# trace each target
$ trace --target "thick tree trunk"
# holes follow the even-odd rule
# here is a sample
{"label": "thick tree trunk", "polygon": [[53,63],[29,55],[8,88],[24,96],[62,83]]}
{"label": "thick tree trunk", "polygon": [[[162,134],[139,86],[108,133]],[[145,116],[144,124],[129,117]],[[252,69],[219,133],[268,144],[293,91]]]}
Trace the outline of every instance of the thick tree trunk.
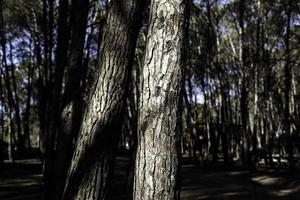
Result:
{"label": "thick tree trunk", "polygon": [[107,21],[103,36],[100,59],[99,72],[86,109],[77,141],[66,184],[63,199],[106,199],[108,181],[111,179],[112,166],[114,154],[116,148],[121,126],[120,122],[124,104],[129,70],[132,64],[137,36],[141,20],[141,15],[143,8],[143,1],[137,0],[122,1],[120,0],[111,0],[109,7]]}
{"label": "thick tree trunk", "polygon": [[171,200],[179,198],[178,170],[180,147],[179,149],[180,141],[179,133],[180,127],[181,105],[182,101],[181,97],[183,76],[184,60],[184,40],[183,42],[184,34],[186,0],[172,0],[168,1],[156,0],[151,0],[150,18],[143,72],[143,77],[141,89],[139,121],[138,140],[134,188],[134,200],[156,200],[167,199]]}

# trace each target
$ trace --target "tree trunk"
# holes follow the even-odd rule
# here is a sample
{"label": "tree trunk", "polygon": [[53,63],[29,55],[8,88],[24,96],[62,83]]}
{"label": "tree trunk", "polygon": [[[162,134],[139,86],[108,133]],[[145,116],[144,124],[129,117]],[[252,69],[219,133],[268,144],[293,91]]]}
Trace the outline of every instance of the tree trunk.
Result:
{"label": "tree trunk", "polygon": [[85,112],[67,179],[63,199],[105,199],[107,194],[107,188],[108,182],[111,178],[113,159],[116,148],[121,126],[120,122],[123,110],[127,85],[128,85],[128,74],[133,61],[135,46],[141,20],[141,15],[143,8],[143,1],[137,0],[122,1],[120,0],[111,0],[109,6],[107,22],[103,35],[98,75]]}
{"label": "tree trunk", "polygon": [[[5,113],[4,98],[4,94],[2,81],[2,77],[3,71],[2,73],[2,68],[0,68],[0,107],[2,108],[0,112],[0,124],[1,122],[0,129],[1,127],[0,136],[0,168],[2,164],[3,164],[5,156],[4,153],[4,142],[5,128],[4,124],[5,120],[4,119]],[[1,10],[1,6],[0,8]]]}
{"label": "tree trunk", "polygon": [[245,30],[244,24],[245,4],[245,0],[240,0],[239,9],[240,16],[239,18],[240,32],[241,36],[240,47],[240,59],[242,79],[241,87],[240,104],[241,119],[242,129],[242,152],[243,164],[248,166],[250,170],[251,166],[250,147],[251,138],[249,134],[249,126],[248,122],[249,122],[248,95],[249,91],[248,90],[248,79],[247,70],[246,70],[249,64],[249,61],[245,51],[247,47],[246,44],[245,35],[244,28]]}
{"label": "tree trunk", "polygon": [[32,57],[31,55],[31,59],[30,63],[27,68],[27,77],[26,96],[26,103],[24,117],[23,121],[24,131],[24,136],[27,144],[25,144],[27,148],[31,148],[30,135],[30,124],[31,104],[32,97],[33,83],[34,70]]}
{"label": "tree trunk", "polygon": [[[20,111],[20,103],[19,96],[17,95],[13,95],[14,100],[14,107],[16,122],[17,132],[18,140],[17,144],[18,152],[20,155],[23,155],[25,150],[25,143],[26,139],[24,134],[22,132],[22,123]],[[13,52],[12,50],[13,48],[11,40],[8,41],[9,45],[10,52],[9,56],[11,65],[10,64],[11,72],[11,77],[13,93],[16,94],[18,94],[17,87],[17,82],[15,73],[16,67],[13,60]]]}
{"label": "tree trunk", "polygon": [[11,87],[10,74],[8,65],[7,60],[6,43],[6,39],[5,26],[3,12],[3,0],[0,0],[0,44],[2,52],[2,63],[4,70],[3,72],[2,70],[4,81],[5,87],[7,95],[8,108],[9,112],[9,123],[10,131],[8,128],[9,141],[8,148],[9,160],[13,161],[14,163],[14,156],[13,152],[14,150],[13,146],[15,141],[15,134],[14,136],[15,130],[15,125],[13,119],[13,112],[14,114],[13,108],[15,108],[15,104]]}
{"label": "tree trunk", "polygon": [[290,170],[293,170],[294,166],[293,144],[292,140],[291,123],[291,105],[290,107],[291,99],[291,84],[292,74],[291,65],[290,60],[291,62],[290,41],[290,34],[291,8],[292,0],[289,0],[287,7],[286,15],[287,19],[287,27],[285,39],[285,47],[286,53],[285,51],[286,61],[284,70],[285,80],[285,91],[284,89],[285,105],[284,116],[285,120],[284,121],[284,125],[285,133],[287,137],[287,144],[288,158],[289,166]]}
{"label": "tree trunk", "polygon": [[[44,179],[46,199],[55,199],[56,194],[54,187],[59,186],[60,181],[63,176],[59,172],[62,170],[66,170],[67,166],[62,167],[57,170],[56,176],[54,176],[55,172],[54,173],[55,155],[54,148],[56,141],[59,124],[60,115],[61,107],[61,93],[64,71],[67,64],[68,58],[68,51],[70,34],[69,21],[69,5],[67,0],[60,0],[59,5],[58,31],[57,43],[57,47],[55,57],[55,64],[54,81],[52,82],[53,88],[50,96],[49,105],[52,109],[49,110],[49,131],[46,138],[45,155]],[[67,154],[65,152],[61,152],[61,155]]]}
{"label": "tree trunk", "polygon": [[180,128],[181,104],[182,102],[181,95],[183,83],[184,53],[184,31],[185,19],[186,1],[183,0],[179,1],[169,0],[171,1],[152,0],[150,8],[150,18],[143,72],[143,77],[141,89],[139,121],[138,140],[134,188],[134,200],[159,200],[163,199],[168,200],[179,199],[179,186],[178,182],[180,143],[180,138],[179,134]]}
{"label": "tree trunk", "polygon": [[85,40],[86,29],[89,7],[89,1],[85,0],[72,0],[71,17],[71,33],[72,31],[69,57],[69,61],[66,72],[66,84],[63,95],[59,114],[58,119],[62,119],[61,122],[56,121],[56,126],[61,126],[58,129],[58,136],[56,157],[55,164],[55,170],[56,174],[59,178],[54,181],[58,198],[61,198],[63,192],[63,188],[72,156],[73,150],[73,140],[77,135],[79,130],[82,110],[81,107],[83,98],[81,85],[83,78],[82,73],[87,69],[83,69],[83,52]]}

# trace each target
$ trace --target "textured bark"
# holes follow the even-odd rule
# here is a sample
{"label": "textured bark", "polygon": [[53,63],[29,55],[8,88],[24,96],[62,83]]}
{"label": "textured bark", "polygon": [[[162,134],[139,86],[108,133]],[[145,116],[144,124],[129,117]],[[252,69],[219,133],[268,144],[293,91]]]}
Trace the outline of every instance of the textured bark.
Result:
{"label": "textured bark", "polygon": [[145,200],[178,199],[179,195],[178,172],[180,141],[179,137],[181,109],[181,97],[183,77],[184,33],[186,2],[183,0],[172,0],[168,1],[162,0],[151,0],[150,17],[145,56],[139,108],[139,120],[138,141],[135,176],[134,187],[134,200]]}
{"label": "textured bark", "polygon": [[103,35],[98,75],[95,82],[94,87],[91,91],[89,102],[86,109],[77,141],[67,180],[63,199],[106,199],[108,181],[111,177],[112,163],[114,152],[117,147],[117,141],[119,133],[120,121],[124,103],[129,68],[132,64],[137,36],[139,28],[143,1],[137,0],[122,1],[120,0],[114,0],[110,2],[108,13],[107,22]]}

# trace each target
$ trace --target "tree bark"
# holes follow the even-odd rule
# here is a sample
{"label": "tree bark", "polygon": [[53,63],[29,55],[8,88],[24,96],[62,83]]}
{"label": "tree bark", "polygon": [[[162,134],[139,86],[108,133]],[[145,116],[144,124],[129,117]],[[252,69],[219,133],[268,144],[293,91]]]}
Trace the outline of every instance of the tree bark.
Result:
{"label": "tree bark", "polygon": [[152,0],[150,8],[150,18],[147,40],[143,72],[143,77],[141,89],[139,119],[138,141],[135,176],[134,187],[134,200],[142,200],[179,199],[179,184],[178,184],[180,149],[180,136],[179,138],[181,109],[182,99],[181,100],[184,72],[184,31],[186,8],[186,1],[182,0],[172,0],[168,1],[156,0]]}
{"label": "tree bark", "polygon": [[114,152],[117,147],[117,142],[121,126],[120,122],[124,104],[129,72],[133,60],[136,41],[141,20],[141,13],[143,9],[143,1],[137,0],[122,1],[120,0],[111,0],[109,6],[107,22],[103,35],[98,75],[95,82],[94,87],[91,91],[89,102],[86,109],[77,141],[66,184],[63,199],[105,199],[107,194],[107,186],[111,176]]}

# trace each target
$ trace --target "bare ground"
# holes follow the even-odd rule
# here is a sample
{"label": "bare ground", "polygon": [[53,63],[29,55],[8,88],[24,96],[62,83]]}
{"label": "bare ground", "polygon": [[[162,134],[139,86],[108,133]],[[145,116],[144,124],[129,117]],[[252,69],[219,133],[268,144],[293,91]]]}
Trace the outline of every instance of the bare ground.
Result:
{"label": "bare ground", "polygon": [[[276,170],[261,169],[255,173],[250,173],[245,170],[236,168],[229,171],[223,171],[222,166],[211,166],[201,167],[198,163],[184,161],[182,169],[182,182],[181,199],[186,200],[195,200],[199,199],[212,200],[300,200],[300,175],[299,170],[291,174],[285,169],[274,169]],[[42,174],[42,165],[38,160],[34,159],[29,160],[20,160],[13,164],[9,163],[4,164],[0,170],[0,200],[43,200]],[[118,157],[113,181],[111,189],[108,199],[117,200],[128,200],[128,189],[126,186],[126,174],[128,163],[128,159],[122,157]]]}

